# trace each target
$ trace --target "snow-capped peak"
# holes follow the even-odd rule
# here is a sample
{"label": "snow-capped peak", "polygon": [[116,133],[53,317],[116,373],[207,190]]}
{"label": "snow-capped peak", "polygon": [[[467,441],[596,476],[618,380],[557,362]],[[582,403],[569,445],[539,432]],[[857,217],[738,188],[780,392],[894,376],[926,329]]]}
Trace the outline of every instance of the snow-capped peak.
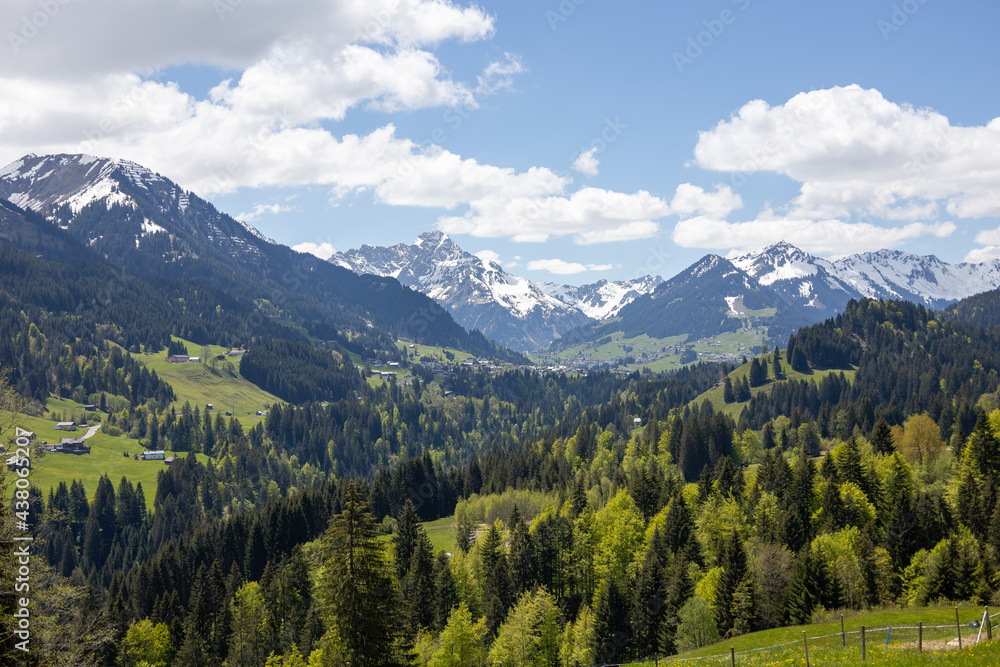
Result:
{"label": "snow-capped peak", "polygon": [[779,280],[791,280],[815,275],[818,270],[818,262],[829,263],[814,257],[783,240],[760,251],[748,253],[731,257],[730,261],[736,266],[757,279],[762,285],[770,285]]}

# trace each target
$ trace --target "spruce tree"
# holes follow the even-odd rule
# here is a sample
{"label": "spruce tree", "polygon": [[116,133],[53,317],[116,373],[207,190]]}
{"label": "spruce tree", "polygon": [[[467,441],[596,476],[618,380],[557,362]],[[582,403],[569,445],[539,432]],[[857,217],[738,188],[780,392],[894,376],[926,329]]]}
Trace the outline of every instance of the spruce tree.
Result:
{"label": "spruce tree", "polygon": [[434,629],[439,632],[444,629],[453,610],[460,602],[455,578],[452,570],[450,557],[445,551],[439,552],[435,561],[435,574]]}
{"label": "spruce tree", "polygon": [[873,449],[877,454],[886,455],[891,454],[895,451],[893,438],[890,426],[884,418],[880,417],[876,422],[870,435],[870,439]]}
{"label": "spruce tree", "polygon": [[400,602],[374,516],[368,510],[368,505],[353,482],[348,486],[342,512],[334,517],[322,543],[322,553],[325,558],[323,575],[320,579],[319,593],[327,616],[328,632],[323,641],[330,651],[338,653],[355,667],[394,666],[404,664],[400,657]]}
{"label": "spruce tree", "polygon": [[535,553],[532,536],[515,503],[511,516],[510,525],[510,569],[513,598],[518,598],[525,592],[532,588],[535,582]]}
{"label": "spruce tree", "polygon": [[721,636],[733,636],[737,618],[737,610],[735,602],[735,597],[738,587],[749,574],[749,569],[746,551],[742,541],[734,529],[730,534],[720,539],[719,558],[719,564],[721,571],[716,590],[715,607],[715,615],[718,629]]}
{"label": "spruce tree", "polygon": [[598,649],[598,658],[606,664],[624,662],[630,657],[628,649],[632,641],[632,625],[630,621],[628,591],[613,577],[607,577],[598,593],[598,599],[595,608],[595,642]]}
{"label": "spruce tree", "polygon": [[482,577],[485,584],[483,606],[489,634],[494,636],[505,618],[513,602],[512,588],[508,558],[503,546],[503,540],[498,524],[494,523],[484,537],[480,552]]}
{"label": "spruce tree", "polygon": [[395,563],[397,578],[402,580],[410,569],[413,555],[416,551],[421,530],[419,517],[415,506],[411,500],[407,498],[397,518],[397,523],[391,539],[395,552]]}
{"label": "spruce tree", "polygon": [[657,528],[654,532],[638,572],[633,598],[631,623],[634,630],[634,655],[639,656],[651,656],[659,653],[659,631],[662,624],[665,607],[666,581],[663,554],[666,550],[665,541]]}
{"label": "spruce tree", "polygon": [[733,385],[730,378],[727,376],[724,381],[723,396],[725,404],[730,404],[736,402],[736,397],[733,389]]}

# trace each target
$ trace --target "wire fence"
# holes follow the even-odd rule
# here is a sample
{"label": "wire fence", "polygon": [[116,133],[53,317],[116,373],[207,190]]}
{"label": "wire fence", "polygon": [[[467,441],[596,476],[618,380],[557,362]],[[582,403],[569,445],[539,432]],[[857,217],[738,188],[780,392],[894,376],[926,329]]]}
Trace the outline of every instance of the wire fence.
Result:
{"label": "wire fence", "polygon": [[969,608],[965,608],[966,622],[961,621],[960,607],[955,607],[955,623],[925,625],[921,622],[911,625],[866,627],[862,624],[859,629],[847,630],[841,615],[841,631],[809,637],[806,631],[802,631],[802,637],[766,646],[739,650],[731,648],[728,652],[696,657],[675,657],[617,664],[608,663],[603,667],[654,667],[692,663],[705,666],[746,665],[757,663],[761,659],[787,658],[798,655],[803,664],[810,665],[810,655],[820,655],[826,658],[836,654],[847,664],[853,664],[888,651],[911,650],[916,652],[948,650],[967,648],[991,639],[1000,629],[1000,612],[991,613],[989,607],[982,608],[977,619],[970,622]]}

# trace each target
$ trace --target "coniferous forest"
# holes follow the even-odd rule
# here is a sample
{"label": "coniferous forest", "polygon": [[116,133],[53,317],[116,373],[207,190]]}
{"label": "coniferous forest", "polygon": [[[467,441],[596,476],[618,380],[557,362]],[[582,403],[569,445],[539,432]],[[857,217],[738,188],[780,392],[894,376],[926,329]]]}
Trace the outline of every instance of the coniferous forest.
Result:
{"label": "coniferous forest", "polygon": [[[181,283],[160,286],[160,307],[145,310],[139,302],[85,310],[88,272],[46,291],[29,289],[32,260],[11,250],[0,318],[5,324],[0,350],[8,393],[30,413],[49,396],[100,403],[108,428],[181,455],[158,474],[155,491],[126,479],[101,478],[93,488],[71,479],[46,492],[33,485],[14,498],[30,508],[35,635],[28,662],[6,641],[3,664],[86,665],[594,665],[668,656],[713,640],[808,620],[824,610],[919,606],[946,600],[996,604],[1000,590],[1000,335],[990,316],[1000,302],[996,292],[938,313],[906,302],[854,301],[835,319],[800,330],[777,348],[736,366],[702,363],[668,374],[555,374],[461,366],[441,377],[414,359],[411,380],[369,384],[349,353],[359,340],[331,340],[320,346],[261,324],[242,363],[243,377],[283,399],[250,429],[234,417],[177,404],[174,388],[132,357],[147,350],[184,351],[171,337],[241,344],[224,334],[236,305],[210,307],[224,297]],[[426,522],[449,526],[446,539],[435,548]],[[127,275],[121,289],[155,289]],[[2,602],[8,625],[15,605],[8,595]],[[4,569],[6,591],[13,585],[14,570]]]}

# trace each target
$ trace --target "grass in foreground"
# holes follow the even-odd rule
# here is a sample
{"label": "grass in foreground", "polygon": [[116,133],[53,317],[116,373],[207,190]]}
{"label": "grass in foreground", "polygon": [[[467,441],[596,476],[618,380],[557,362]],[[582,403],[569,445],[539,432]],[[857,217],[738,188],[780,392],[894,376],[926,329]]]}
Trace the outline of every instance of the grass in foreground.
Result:
{"label": "grass in foreground", "polygon": [[[965,606],[959,608],[964,650],[958,651],[954,606],[872,611],[845,616],[846,647],[842,645],[840,616],[831,614],[829,621],[816,624],[772,629],[721,641],[712,645],[660,660],[659,664],[678,662],[682,664],[715,665],[731,665],[730,647],[735,648],[737,665],[753,666],[805,664],[805,653],[802,638],[804,630],[808,639],[810,663],[814,665],[862,665],[860,627],[866,625],[866,664],[891,665],[960,664],[967,667],[1000,665],[1000,641],[987,643],[985,628],[980,643],[974,646],[979,630],[969,628],[969,622],[981,620],[983,607]],[[918,632],[915,626],[923,621],[923,653],[917,653]],[[655,664],[651,662],[640,662],[633,666]]]}

